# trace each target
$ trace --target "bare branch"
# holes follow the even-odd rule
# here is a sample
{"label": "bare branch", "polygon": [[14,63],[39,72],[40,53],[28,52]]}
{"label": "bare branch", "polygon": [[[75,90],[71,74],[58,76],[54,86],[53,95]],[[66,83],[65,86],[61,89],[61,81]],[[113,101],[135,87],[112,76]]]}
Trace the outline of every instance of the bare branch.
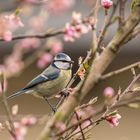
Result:
{"label": "bare branch", "polygon": [[[82,135],[82,139],[85,140],[85,138],[82,128],[81,124],[79,124],[80,131]],[[80,119],[77,112],[75,110],[76,117],[79,122]]]}
{"label": "bare branch", "polygon": [[[57,31],[47,32],[43,34],[39,34],[27,35],[18,35],[13,37],[12,40],[16,40],[28,38],[37,38],[42,39],[51,37],[56,36],[62,34],[64,34],[64,31],[63,30],[59,30]],[[1,38],[0,41],[4,41],[5,40]]]}
{"label": "bare branch", "polygon": [[98,16],[98,11],[100,7],[100,0],[96,0],[96,2],[93,12],[90,14],[94,17],[95,23],[94,21],[93,34],[93,38],[92,42],[93,40],[92,45],[92,49],[94,55],[96,51],[98,46],[97,45],[97,37],[96,30],[97,24],[98,20],[97,22]]}
{"label": "bare branch", "polygon": [[140,67],[140,61],[137,62],[122,68],[114,71],[106,74],[102,76],[101,76],[100,80],[103,80],[111,77],[119,74],[128,70],[131,70],[133,68]]}
{"label": "bare branch", "polygon": [[120,26],[124,23],[125,19],[125,8],[126,0],[120,0],[119,14],[119,24]]}
{"label": "bare branch", "polygon": [[[57,131],[55,124],[57,121],[64,122],[66,121],[69,115],[73,112],[75,107],[84,99],[95,85],[100,78],[102,74],[113,60],[115,58],[116,54],[119,50],[121,46],[123,41],[127,38],[127,36],[131,34],[135,27],[139,24],[140,20],[140,10],[139,6],[140,2],[139,0],[136,1],[139,2],[135,6],[132,12],[129,17],[125,22],[123,26],[119,29],[118,30],[111,41],[108,45],[107,47],[96,60],[92,62],[89,74],[87,76],[85,79],[85,81],[82,81],[81,80],[80,85],[78,84],[78,90],[75,91],[75,93],[69,96],[66,102],[63,103],[56,113],[50,120],[47,124],[46,126],[39,137],[38,140],[43,140],[50,139],[50,135]],[[82,85],[82,87],[80,86],[81,85]]]}
{"label": "bare branch", "polygon": [[111,105],[109,106],[107,106],[106,110],[103,115],[103,117],[107,115],[111,108],[117,104],[117,102],[119,102],[122,98],[122,96],[123,98],[125,94],[130,93],[128,92],[132,90],[131,89],[134,83],[140,78],[140,74],[135,77],[134,78],[127,88],[120,94],[116,95],[115,99]]}
{"label": "bare branch", "polygon": [[108,28],[112,23],[112,20],[118,6],[119,2],[119,0],[117,0],[116,4],[113,5],[113,8],[111,13],[109,17],[109,15],[105,15],[104,25],[103,26],[100,34],[98,40],[98,46],[99,48],[104,38]]}
{"label": "bare branch", "polygon": [[[106,109],[105,110],[104,104],[102,107],[98,107],[94,108],[96,109],[96,114],[91,114],[93,115],[88,116],[85,118],[81,120],[76,122],[75,124],[70,126],[64,130],[56,134],[55,136],[60,136],[71,129],[78,126],[78,125],[83,123],[88,120],[89,120],[94,116],[95,118],[95,115],[99,115],[103,113]],[[121,107],[129,107],[127,106],[131,103],[137,103],[138,102],[139,104],[140,100],[140,97],[138,97],[128,100],[123,100],[119,102],[113,106],[112,105],[111,110],[117,109]],[[100,119],[102,121],[100,117],[99,119],[98,119],[95,121],[91,122],[91,124],[83,128],[83,131],[86,127],[87,128],[92,125],[94,124],[95,127],[98,123],[99,125]],[[80,132],[79,130],[78,134]],[[75,135],[74,133],[73,137]]]}
{"label": "bare branch", "polygon": [[3,102],[7,116],[10,127],[10,128],[11,129],[7,128],[8,130],[15,140],[16,140],[16,133],[15,128],[13,123],[13,119],[11,114],[7,100],[6,94],[5,91],[5,87],[4,76],[3,71],[0,76],[1,78],[0,85],[2,90],[2,94]]}
{"label": "bare branch", "polygon": [[136,27],[138,28],[135,28],[131,35],[126,38],[124,42],[125,45],[128,41],[130,41],[135,38],[139,33],[140,35],[140,26]]}

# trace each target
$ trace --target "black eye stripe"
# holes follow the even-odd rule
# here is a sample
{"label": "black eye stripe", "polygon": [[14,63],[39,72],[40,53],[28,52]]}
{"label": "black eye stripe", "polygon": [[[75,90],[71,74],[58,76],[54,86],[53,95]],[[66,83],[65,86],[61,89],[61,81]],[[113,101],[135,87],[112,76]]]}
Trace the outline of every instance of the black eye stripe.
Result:
{"label": "black eye stripe", "polygon": [[54,60],[54,62],[65,62],[73,64],[75,62],[71,61],[61,60]]}

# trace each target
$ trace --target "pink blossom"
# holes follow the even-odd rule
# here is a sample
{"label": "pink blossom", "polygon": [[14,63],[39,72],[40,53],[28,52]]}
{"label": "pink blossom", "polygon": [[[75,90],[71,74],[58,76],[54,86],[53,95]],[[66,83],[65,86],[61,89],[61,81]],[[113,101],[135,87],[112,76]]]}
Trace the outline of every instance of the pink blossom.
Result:
{"label": "pink blossom", "polygon": [[63,131],[66,129],[66,125],[65,124],[61,122],[57,122],[55,125],[55,126],[58,130]]}
{"label": "pink blossom", "polygon": [[40,31],[44,29],[42,28],[46,25],[44,25],[45,23],[45,19],[44,15],[39,15],[41,16],[35,16],[30,19],[29,23],[31,27],[31,29],[32,27],[34,31]]}
{"label": "pink blossom", "polygon": [[79,38],[80,38],[82,34],[88,33],[89,29],[86,25],[82,24],[78,24],[80,25],[76,25],[75,28],[74,37]]}
{"label": "pink blossom", "polygon": [[56,43],[54,47],[52,47],[51,52],[51,54],[55,55],[61,52],[62,52],[63,48],[61,43],[59,44],[58,42],[57,45]]}
{"label": "pink blossom", "polygon": [[14,30],[15,30],[19,27],[24,27],[24,25],[21,20],[19,16],[15,14],[10,14],[12,15],[7,15],[6,14],[5,19],[9,27],[9,29]]}
{"label": "pink blossom", "polygon": [[37,119],[35,117],[31,116],[27,116],[21,119],[21,124],[27,126],[35,125],[37,121]]}
{"label": "pink blossom", "polygon": [[26,38],[28,39],[23,39],[20,43],[20,47],[23,48],[23,49],[28,51],[29,50],[35,49],[39,47],[40,43],[41,42],[37,39],[33,38]]}
{"label": "pink blossom", "polygon": [[66,23],[64,31],[65,35],[64,33],[64,40],[67,41],[71,41],[71,42],[75,41],[75,38],[80,38],[82,34],[85,34],[89,32],[89,30],[91,30],[94,24],[94,19],[91,17],[87,18],[86,20],[82,21],[82,17],[81,13],[73,12],[72,15],[72,19],[70,23]]}
{"label": "pink blossom", "polygon": [[5,60],[5,64],[6,68],[8,71],[8,72],[12,73],[16,73],[20,71],[21,70],[23,66],[23,63],[20,59],[16,58],[15,58],[12,56],[10,57]]}
{"label": "pink blossom", "polygon": [[[16,132],[16,140],[24,140],[25,136],[27,133],[27,128],[20,123],[18,122],[14,122],[14,124]],[[15,140],[11,135],[11,139],[9,140]]]}
{"label": "pink blossom", "polygon": [[1,37],[6,41],[11,41],[12,37],[12,34],[10,30],[9,29],[8,23],[6,21],[3,17],[0,17],[0,37]]}
{"label": "pink blossom", "polygon": [[93,17],[91,16],[89,17],[84,21],[88,24],[89,27],[90,25],[89,29],[94,26],[95,21]]}
{"label": "pink blossom", "polygon": [[13,116],[14,114],[14,116],[17,115],[19,108],[18,109],[18,104],[14,104],[16,105],[13,105],[11,111]]}
{"label": "pink blossom", "polygon": [[106,117],[106,119],[109,123],[111,127],[114,127],[119,125],[119,119],[121,119],[121,115],[117,113],[117,114],[110,116]]}
{"label": "pink blossom", "polygon": [[21,21],[20,17],[19,16],[15,14],[10,14],[12,15],[7,15],[3,17],[4,16],[0,17],[0,37],[1,37],[6,41],[11,41],[12,39],[12,31],[16,30],[18,27],[23,27],[24,25]]}
{"label": "pink blossom", "polygon": [[64,39],[65,41],[69,41],[73,42],[75,39],[76,38],[80,38],[82,34],[84,34],[88,32],[89,30],[88,26],[87,26],[83,24],[78,24],[74,26],[69,24],[70,23],[67,23],[65,28],[65,32]]}
{"label": "pink blossom", "polygon": [[74,3],[74,0],[50,0],[49,2],[48,0],[47,7],[56,14],[59,14],[57,13],[62,12],[69,9]]}
{"label": "pink blossom", "polygon": [[88,33],[89,30],[93,28],[90,27],[92,27],[94,23],[93,18],[92,19],[88,19],[84,21],[82,21],[82,17],[81,13],[79,13],[73,12],[72,17],[72,19],[71,23],[66,23],[66,25],[64,31],[65,32],[64,39],[66,41],[71,41],[71,42],[75,41],[75,38],[80,38],[82,34],[84,34]]}
{"label": "pink blossom", "polygon": [[4,34],[2,35],[4,40],[8,42],[12,40],[12,32],[8,30],[2,33]]}
{"label": "pink blossom", "polygon": [[110,0],[101,0],[101,4],[105,9],[109,9],[113,4],[114,3]]}
{"label": "pink blossom", "polygon": [[114,96],[115,94],[115,92],[113,88],[111,87],[106,87],[103,92],[103,95],[106,97],[110,98]]}
{"label": "pink blossom", "polygon": [[82,22],[82,17],[81,13],[75,12],[73,12],[72,15],[72,24],[81,24]]}
{"label": "pink blossom", "polygon": [[43,68],[47,65],[52,61],[53,57],[51,54],[47,53],[43,53],[40,57],[37,63],[37,65],[39,68]]}
{"label": "pink blossom", "polygon": [[49,40],[48,40],[46,45],[48,46],[46,47],[50,49],[50,53],[53,55],[57,55],[55,54],[62,52],[63,48],[63,44],[62,43],[59,39],[53,38]]}
{"label": "pink blossom", "polygon": [[74,36],[75,30],[74,26],[72,26],[68,23],[67,23],[65,28],[65,32],[64,39],[65,41],[69,41],[73,42],[74,40]]}

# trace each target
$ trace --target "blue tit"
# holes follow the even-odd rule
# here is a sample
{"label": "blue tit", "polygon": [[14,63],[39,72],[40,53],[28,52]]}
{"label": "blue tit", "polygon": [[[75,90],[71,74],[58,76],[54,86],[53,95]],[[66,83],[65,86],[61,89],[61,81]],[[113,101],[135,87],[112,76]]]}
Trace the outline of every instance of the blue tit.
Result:
{"label": "blue tit", "polygon": [[63,53],[58,53],[54,58],[53,62],[40,74],[36,77],[30,82],[22,89],[18,92],[9,96],[7,99],[11,99],[17,96],[24,94],[31,94],[37,97],[46,98],[48,99],[53,97],[57,94],[59,93],[66,87],[70,80],[72,75],[72,66],[73,62],[69,56],[67,54]]}

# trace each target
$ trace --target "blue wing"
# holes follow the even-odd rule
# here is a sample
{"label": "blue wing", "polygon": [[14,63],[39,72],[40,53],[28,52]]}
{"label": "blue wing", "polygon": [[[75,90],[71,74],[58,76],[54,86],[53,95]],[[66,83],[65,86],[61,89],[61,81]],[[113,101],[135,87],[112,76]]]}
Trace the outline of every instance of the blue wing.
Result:
{"label": "blue wing", "polygon": [[25,86],[22,90],[24,90],[24,91],[34,87],[35,86],[44,82],[50,81],[49,80],[49,78],[44,75],[40,75],[35,78]]}
{"label": "blue wing", "polygon": [[59,75],[60,74],[60,70],[56,68],[54,68],[51,64],[50,67],[49,67],[41,74],[35,78],[24,87],[23,89],[16,93],[9,96],[7,99],[10,99],[23,94],[27,91],[31,89],[37,85],[48,81],[56,79]]}
{"label": "blue wing", "polygon": [[26,84],[28,85],[21,90],[26,90],[31,88],[39,84],[52,80],[56,79],[59,75],[60,73],[60,69],[56,68],[51,65],[49,66],[51,67],[49,67],[41,74],[35,78],[28,84]]}

